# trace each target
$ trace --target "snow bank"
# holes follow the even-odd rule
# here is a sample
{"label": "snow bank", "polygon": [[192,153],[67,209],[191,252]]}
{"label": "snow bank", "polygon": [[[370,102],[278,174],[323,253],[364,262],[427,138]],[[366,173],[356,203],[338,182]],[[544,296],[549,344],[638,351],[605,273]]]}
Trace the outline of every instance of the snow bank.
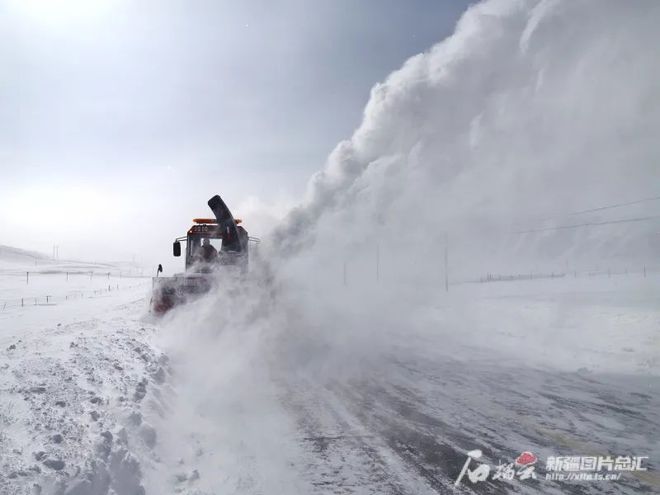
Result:
{"label": "snow bank", "polygon": [[[14,306],[0,305],[0,421],[2,428],[0,455],[0,492],[7,495],[38,494],[77,495],[143,494],[140,457],[153,446],[153,441],[140,435],[150,427],[138,422],[147,388],[161,386],[167,364],[162,355],[148,345],[153,328],[137,321],[146,309],[145,295],[148,287],[144,280],[127,279],[133,284],[106,293],[66,299],[51,298],[49,304]],[[26,299],[28,295],[45,288],[36,276],[30,284],[18,283],[11,273],[4,271],[0,273],[0,294]],[[77,283],[85,290],[90,290],[90,280],[77,281],[41,274],[48,279],[48,294],[68,294]],[[31,266],[23,264],[23,255],[12,264],[22,270]]]}

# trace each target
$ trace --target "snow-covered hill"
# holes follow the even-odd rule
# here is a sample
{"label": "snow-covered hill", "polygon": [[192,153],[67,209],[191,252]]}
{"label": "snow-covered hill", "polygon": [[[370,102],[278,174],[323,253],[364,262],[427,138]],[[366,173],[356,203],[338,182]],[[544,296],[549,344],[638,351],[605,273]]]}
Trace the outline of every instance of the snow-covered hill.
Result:
{"label": "snow-covered hill", "polygon": [[44,272],[48,273],[61,272],[70,272],[95,271],[101,273],[110,271],[117,273],[121,272],[130,275],[137,275],[145,272],[145,268],[139,264],[126,261],[108,262],[54,259],[42,253],[4,245],[0,245],[0,272]]}
{"label": "snow-covered hill", "polygon": [[37,265],[41,263],[48,263],[51,261],[45,254],[33,251],[26,250],[8,246],[0,245],[0,263],[8,265],[10,264],[27,265]]}

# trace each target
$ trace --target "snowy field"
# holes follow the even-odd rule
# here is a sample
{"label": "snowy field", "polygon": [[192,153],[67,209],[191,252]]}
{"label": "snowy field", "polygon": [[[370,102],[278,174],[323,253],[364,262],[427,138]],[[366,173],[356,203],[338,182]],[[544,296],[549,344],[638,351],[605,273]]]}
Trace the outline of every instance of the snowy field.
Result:
{"label": "snowy field", "polygon": [[101,297],[114,291],[137,287],[144,284],[147,279],[142,277],[143,270],[129,263],[101,263],[52,260],[40,254],[0,245],[0,311],[21,307],[57,303],[88,297]]}
{"label": "snowy field", "polygon": [[[60,262],[8,252],[5,247],[0,265],[0,316],[1,382],[0,419],[2,426],[0,437],[0,493],[60,493],[65,485],[69,493],[97,493],[84,483],[72,492],[69,485],[58,481],[76,475],[85,476],[89,469],[103,482],[103,473],[92,466],[96,458],[110,460],[109,444],[117,445],[118,438],[112,440],[105,425],[117,425],[115,406],[125,401],[127,410],[138,399],[143,371],[155,365],[146,361],[150,356],[132,358],[137,349],[149,349],[137,339],[148,330],[136,326],[137,318],[145,312],[145,293],[150,285],[150,279],[129,276],[125,266],[92,263]],[[114,453],[108,468],[124,485],[115,485],[115,493],[135,493],[132,487],[139,486],[139,479],[132,484],[130,471],[137,466],[128,455]],[[107,455],[100,450],[107,448]]]}
{"label": "snowy field", "polygon": [[[399,314],[359,304],[350,288],[338,299],[315,307],[311,295],[249,279],[240,289],[210,295],[157,320],[148,315],[149,279],[128,279],[120,289],[55,303],[6,308],[0,315],[0,423],[0,492],[4,494],[146,494],[395,493],[658,493],[660,350],[660,276],[648,275],[461,284],[431,296],[425,310],[408,316],[402,299]],[[628,472],[618,481],[558,482],[543,480],[498,480],[452,487],[469,450],[482,449],[485,463],[512,462],[522,451],[532,451],[540,460],[559,455],[648,455],[648,471]],[[14,299],[44,293],[6,273],[2,274],[3,293]],[[58,275],[45,285],[53,295],[68,294],[72,281]],[[388,296],[371,298],[380,305]],[[102,285],[75,289],[102,290]]]}

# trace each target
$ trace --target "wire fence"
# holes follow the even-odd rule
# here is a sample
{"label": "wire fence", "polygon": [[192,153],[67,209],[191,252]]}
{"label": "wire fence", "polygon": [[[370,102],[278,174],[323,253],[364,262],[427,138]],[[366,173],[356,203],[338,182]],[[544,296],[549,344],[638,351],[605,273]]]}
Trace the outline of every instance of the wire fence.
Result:
{"label": "wire fence", "polygon": [[598,277],[627,276],[636,276],[645,278],[652,273],[657,272],[657,268],[642,265],[642,267],[618,269],[607,268],[603,269],[598,268],[590,270],[569,270],[547,273],[538,273],[500,274],[488,273],[477,280],[471,280],[467,282],[489,283],[490,282],[517,281],[543,279],[566,278]]}
{"label": "wire fence", "polygon": [[146,281],[140,284],[135,284],[127,286],[109,285],[105,288],[89,290],[77,290],[64,295],[53,295],[25,296],[20,298],[0,300],[0,312],[14,308],[30,306],[43,306],[56,305],[60,303],[89,298],[102,297],[114,292],[148,286]]}
{"label": "wire fence", "polygon": [[[363,249],[358,253],[352,253],[352,257],[344,257],[339,260],[333,275],[338,283],[345,287],[357,286],[368,287],[379,284],[415,282],[417,276],[420,280],[434,280],[439,287],[449,291],[451,286],[466,284],[517,281],[530,281],[546,279],[554,280],[586,279],[600,277],[626,276],[644,278],[655,276],[660,273],[660,265],[654,262],[648,263],[641,259],[638,263],[594,265],[590,267],[567,261],[557,263],[554,270],[549,263],[542,267],[529,267],[530,271],[495,272],[483,272],[489,267],[468,268],[463,259],[453,270],[448,249],[448,243],[446,239],[444,246],[440,246],[433,256],[428,256],[419,263],[420,258],[405,257],[393,252],[384,250],[380,244],[375,243],[372,249]],[[452,277],[452,271],[457,274]]]}
{"label": "wire fence", "polygon": [[60,270],[49,270],[44,270],[33,271],[17,270],[4,270],[0,272],[0,276],[5,277],[22,277],[27,285],[36,277],[46,275],[53,277],[60,276],[66,281],[84,276],[90,280],[117,278],[126,278],[130,279],[137,278],[152,278],[148,275],[143,275],[143,272],[137,273],[121,271],[109,271],[77,270],[64,271]]}
{"label": "wire fence", "polygon": [[116,292],[144,287],[148,287],[152,277],[137,275],[126,276],[123,272],[73,271],[18,271],[14,270],[0,272],[0,312],[28,306],[37,306],[54,305],[87,298],[106,297]]}

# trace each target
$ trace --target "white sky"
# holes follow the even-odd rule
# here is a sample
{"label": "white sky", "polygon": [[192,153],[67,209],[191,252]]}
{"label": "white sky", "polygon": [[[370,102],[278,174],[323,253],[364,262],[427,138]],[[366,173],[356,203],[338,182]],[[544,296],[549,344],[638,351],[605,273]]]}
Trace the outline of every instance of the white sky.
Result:
{"label": "white sky", "polygon": [[170,258],[171,240],[186,231],[193,216],[208,216],[207,199],[219,192],[255,236],[269,229],[271,217],[278,217],[301,196],[309,176],[320,168],[337,141],[349,136],[358,125],[371,87],[410,57],[449,35],[468,2],[461,0],[318,0],[247,0],[239,1],[183,0],[0,0],[0,243],[48,252],[58,243],[61,257],[96,259],[136,258],[149,264]]}

